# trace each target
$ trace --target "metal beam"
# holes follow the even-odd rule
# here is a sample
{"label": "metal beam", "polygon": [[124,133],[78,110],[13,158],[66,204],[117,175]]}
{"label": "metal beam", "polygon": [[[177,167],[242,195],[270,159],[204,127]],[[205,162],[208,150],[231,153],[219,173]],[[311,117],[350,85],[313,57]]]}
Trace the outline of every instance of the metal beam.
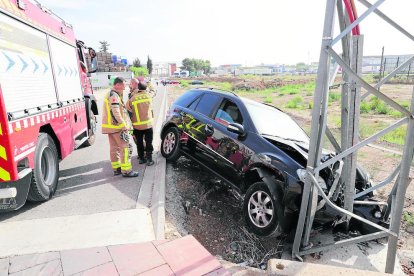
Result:
{"label": "metal beam", "polygon": [[350,148],[340,153],[334,157],[323,163],[315,169],[319,171],[331,165],[340,160],[351,153],[363,147],[369,143],[376,140],[377,139],[387,133],[393,130],[406,123],[409,119],[407,118],[403,118],[398,121],[392,125],[380,131]]}
{"label": "metal beam", "polygon": [[[414,41],[414,36],[403,28],[390,18],[383,13],[378,9],[375,9],[374,12],[376,14],[380,17],[385,21],[402,33],[406,36],[413,41]],[[368,8],[370,8],[373,6],[368,1],[364,0],[357,0]]]}
{"label": "metal beam", "polygon": [[[400,172],[398,181],[397,192],[395,198],[395,203],[392,209],[392,215],[391,219],[390,230],[398,234],[400,229],[401,219],[403,210],[406,191],[409,183],[409,175],[410,171],[411,163],[413,159],[414,143],[413,136],[414,138],[414,119],[410,118],[405,139],[405,142]],[[398,236],[393,236],[389,238],[386,266],[385,273],[393,273],[395,264],[396,253],[398,240]],[[411,109],[409,110],[414,110],[414,88],[413,90],[411,105]]]}
{"label": "metal beam", "polygon": [[[406,69],[404,68],[411,65],[411,64],[414,60],[414,56],[412,56],[405,62],[400,65],[374,86],[375,89],[378,89],[385,83],[390,79],[395,76],[398,72],[404,69]],[[361,98],[361,100],[364,100],[370,93],[371,92],[366,92]]]}
{"label": "metal beam", "polygon": [[385,0],[379,0],[373,5],[358,18],[353,22],[332,41],[331,46],[331,47],[334,45],[345,36],[356,26],[362,21],[370,14],[382,4]]}
{"label": "metal beam", "polygon": [[367,82],[360,77],[354,72],[352,70],[341,58],[332,48],[328,47],[326,50],[330,53],[333,58],[341,65],[343,70],[344,70],[364,88],[369,92],[381,99],[389,105],[391,106],[405,115],[405,116],[410,117],[412,116],[410,112],[393,100],[368,84]]}

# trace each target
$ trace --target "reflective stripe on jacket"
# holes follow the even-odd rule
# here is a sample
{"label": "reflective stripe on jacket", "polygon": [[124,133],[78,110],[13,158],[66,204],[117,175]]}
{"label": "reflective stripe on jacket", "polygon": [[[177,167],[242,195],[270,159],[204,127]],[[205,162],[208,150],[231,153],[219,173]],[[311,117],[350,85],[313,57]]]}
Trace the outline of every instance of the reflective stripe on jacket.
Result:
{"label": "reflective stripe on jacket", "polygon": [[153,118],[152,97],[148,92],[144,91],[133,91],[131,96],[127,103],[127,108],[131,113],[132,125],[134,129],[143,130],[151,128],[153,125]]}
{"label": "reflective stripe on jacket", "polygon": [[104,98],[103,108],[102,115],[102,133],[105,134],[113,133],[122,131],[126,127],[127,129],[131,129],[130,125],[130,121],[126,113],[124,105],[120,96],[115,91],[111,90]]}

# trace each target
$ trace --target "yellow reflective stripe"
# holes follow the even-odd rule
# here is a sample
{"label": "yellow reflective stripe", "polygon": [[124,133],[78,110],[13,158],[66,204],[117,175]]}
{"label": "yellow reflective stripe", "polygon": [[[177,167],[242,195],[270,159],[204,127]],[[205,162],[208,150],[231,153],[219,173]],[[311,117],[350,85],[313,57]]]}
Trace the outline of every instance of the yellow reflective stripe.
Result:
{"label": "yellow reflective stripe", "polygon": [[112,168],[115,169],[120,168],[121,167],[121,163],[119,161],[117,162],[111,162]]}
{"label": "yellow reflective stripe", "polygon": [[153,121],[153,119],[148,120],[139,122],[133,123],[133,125],[144,125]]}
{"label": "yellow reflective stripe", "polygon": [[11,180],[10,175],[10,173],[5,170],[4,169],[0,167],[0,179],[4,181],[9,181]]}
{"label": "yellow reflective stripe", "polygon": [[116,129],[122,129],[125,125],[125,123],[123,123],[119,125],[112,125],[102,124],[102,127]]}
{"label": "yellow reflective stripe", "polygon": [[146,98],[148,99],[142,99],[134,101],[133,103],[139,103],[150,102],[153,100],[150,98]]}
{"label": "yellow reflective stripe", "polygon": [[3,146],[0,146],[0,157],[5,160],[7,161],[7,157],[6,150]]}
{"label": "yellow reflective stripe", "polygon": [[0,135],[2,135],[3,134],[2,129],[1,122],[0,124]]}
{"label": "yellow reflective stripe", "polygon": [[124,162],[125,163],[121,164],[121,170],[123,170],[123,171],[132,169],[132,165],[129,161],[129,154],[128,150],[130,149],[126,148],[124,150]]}
{"label": "yellow reflective stripe", "polygon": [[[132,103],[134,107],[135,113],[136,113],[137,123],[138,123],[140,122],[140,118],[138,109],[137,104],[139,103],[135,102],[132,102]],[[133,123],[134,126],[136,123]]]}
{"label": "yellow reflective stripe", "polygon": [[122,172],[123,171],[131,170],[132,169],[132,165],[122,165],[121,168]]}
{"label": "yellow reflective stripe", "polygon": [[110,110],[109,103],[108,99],[105,98],[104,100],[106,105],[108,122],[108,125],[111,125],[111,115]]}

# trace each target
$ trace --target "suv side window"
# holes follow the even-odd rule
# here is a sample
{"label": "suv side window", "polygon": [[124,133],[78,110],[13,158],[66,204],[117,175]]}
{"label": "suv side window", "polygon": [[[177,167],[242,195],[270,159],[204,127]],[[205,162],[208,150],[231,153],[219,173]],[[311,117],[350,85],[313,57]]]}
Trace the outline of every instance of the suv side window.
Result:
{"label": "suv side window", "polygon": [[211,116],[213,109],[216,105],[218,103],[219,97],[218,95],[210,94],[204,94],[198,104],[195,110],[196,111],[209,117]]}
{"label": "suv side window", "polygon": [[200,101],[201,97],[199,97],[193,101],[187,108],[192,109],[190,110],[195,110],[197,106]]}
{"label": "suv side window", "polygon": [[219,108],[214,119],[221,124],[225,126],[227,126],[231,123],[237,123],[242,125],[243,123],[243,119],[240,111],[236,104],[230,101],[231,100],[224,99]]}
{"label": "suv side window", "polygon": [[189,90],[177,99],[174,103],[174,104],[182,107],[186,107],[192,102],[193,102],[196,97],[200,95],[201,91],[193,90]]}

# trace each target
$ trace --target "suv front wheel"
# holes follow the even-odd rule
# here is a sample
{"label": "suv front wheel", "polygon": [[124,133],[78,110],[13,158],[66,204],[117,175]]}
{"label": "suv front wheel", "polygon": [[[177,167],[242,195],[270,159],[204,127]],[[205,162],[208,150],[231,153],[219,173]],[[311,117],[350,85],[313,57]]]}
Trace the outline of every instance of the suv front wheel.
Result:
{"label": "suv front wheel", "polygon": [[278,219],[275,208],[277,205],[274,199],[267,186],[264,182],[257,182],[250,186],[246,193],[244,200],[243,208],[244,218],[247,225],[250,230],[254,233],[259,236],[271,236],[275,237],[281,235],[281,229],[279,225]]}
{"label": "suv front wheel", "polygon": [[176,160],[180,157],[179,142],[179,130],[175,127],[170,127],[170,128],[166,130],[162,137],[161,149],[161,153],[164,158],[166,158],[166,160],[171,162]]}

